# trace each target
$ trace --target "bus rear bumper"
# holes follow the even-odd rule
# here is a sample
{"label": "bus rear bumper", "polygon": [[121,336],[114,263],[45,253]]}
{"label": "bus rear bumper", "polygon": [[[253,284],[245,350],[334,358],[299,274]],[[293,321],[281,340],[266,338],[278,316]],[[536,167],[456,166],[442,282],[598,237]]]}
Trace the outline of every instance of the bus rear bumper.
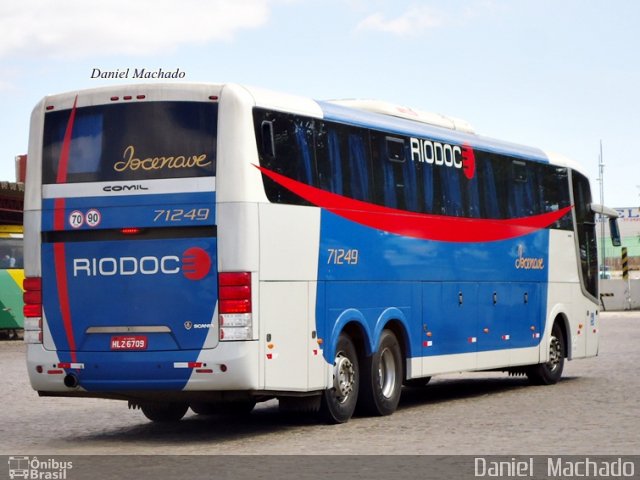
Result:
{"label": "bus rear bumper", "polygon": [[222,342],[214,349],[198,351],[126,352],[77,352],[73,360],[68,352],[57,352],[44,349],[42,345],[27,345],[27,368],[32,388],[38,392],[69,396],[109,396],[112,394],[137,391],[160,392],[203,391],[234,391],[257,390],[259,386],[258,341],[243,342]]}

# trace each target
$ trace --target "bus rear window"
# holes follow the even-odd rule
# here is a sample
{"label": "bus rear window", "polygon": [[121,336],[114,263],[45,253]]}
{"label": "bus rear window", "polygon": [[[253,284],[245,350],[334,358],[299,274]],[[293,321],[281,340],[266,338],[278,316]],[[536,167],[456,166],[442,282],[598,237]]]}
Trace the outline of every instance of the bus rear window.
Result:
{"label": "bus rear window", "polygon": [[217,115],[218,104],[213,103],[168,101],[164,102],[142,102],[113,104],[78,108],[73,123],[66,174],[60,182],[58,171],[66,130],[70,122],[71,110],[55,111],[48,112],[45,117],[43,145],[43,184],[67,183],[195,177],[215,175],[216,159]]}

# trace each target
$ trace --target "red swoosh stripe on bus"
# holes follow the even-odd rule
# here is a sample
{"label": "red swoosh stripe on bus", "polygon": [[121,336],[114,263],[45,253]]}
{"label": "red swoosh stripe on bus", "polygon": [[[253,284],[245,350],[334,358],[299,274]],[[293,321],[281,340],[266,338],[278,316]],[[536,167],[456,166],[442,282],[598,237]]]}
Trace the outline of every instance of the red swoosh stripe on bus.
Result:
{"label": "red swoosh stripe on bus", "polygon": [[66,128],[63,141],[60,158],[58,165],[57,179],[57,183],[65,183],[67,178],[68,164],[73,128],[74,125],[77,107],[77,101],[78,97],[76,96],[71,110],[69,119]]}
{"label": "red swoosh stripe on bus", "polygon": [[[68,343],[71,353],[72,362],[76,362],[76,348],[72,325],[67,279],[65,247],[65,243],[56,243],[54,246],[54,261],[58,291],[59,306]],[[67,179],[68,164],[73,130],[75,120],[77,105],[77,96],[76,96],[65,131],[60,157],[58,164],[57,183],[65,183]],[[56,198],[54,202],[54,230],[65,230],[65,198]]]}
{"label": "red swoosh stripe on bus", "polygon": [[[68,165],[70,152],[71,142],[77,107],[77,97],[76,95],[66,128],[63,140],[60,157],[58,164],[58,169],[56,181],[58,183],[65,183],[67,180]],[[65,198],[56,198],[54,202],[54,230],[64,230],[65,224]]]}
{"label": "red swoosh stripe on bus", "polygon": [[352,199],[316,188],[256,165],[264,175],[312,204],[325,209],[344,218],[369,227],[391,233],[414,238],[447,242],[487,242],[511,239],[528,234],[547,227],[561,218],[571,210],[571,206],[549,213],[510,219],[477,219],[418,213],[390,208]]}
{"label": "red swoosh stripe on bus", "polygon": [[76,348],[72,325],[68,291],[67,276],[65,254],[65,247],[64,243],[54,243],[54,258],[56,274],[56,278],[58,289],[58,295],[60,310],[67,339],[71,353],[71,358],[72,362],[76,362]]}

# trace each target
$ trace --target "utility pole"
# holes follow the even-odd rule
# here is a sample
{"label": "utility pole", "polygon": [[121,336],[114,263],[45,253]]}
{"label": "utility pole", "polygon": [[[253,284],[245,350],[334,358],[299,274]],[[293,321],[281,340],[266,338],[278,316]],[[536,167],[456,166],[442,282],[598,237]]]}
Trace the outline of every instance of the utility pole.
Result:
{"label": "utility pole", "polygon": [[[604,278],[606,270],[605,236],[605,225],[604,218],[600,215],[601,242],[600,241],[601,249],[601,257],[602,257],[600,270],[599,275],[601,279]],[[599,164],[598,162],[599,170],[599,175],[598,180],[600,187],[600,204],[604,206],[604,170],[603,151],[602,140],[600,140],[600,147]]]}

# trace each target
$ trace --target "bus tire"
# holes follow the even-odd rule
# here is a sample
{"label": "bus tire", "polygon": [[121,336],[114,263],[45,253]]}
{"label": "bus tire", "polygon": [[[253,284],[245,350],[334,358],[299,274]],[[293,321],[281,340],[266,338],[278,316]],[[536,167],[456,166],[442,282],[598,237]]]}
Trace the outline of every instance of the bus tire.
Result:
{"label": "bus tire", "polygon": [[341,333],[338,339],[333,367],[333,386],[325,390],[322,395],[320,410],[320,414],[327,422],[332,424],[345,423],[352,417],[357,403],[360,383],[360,374],[357,353],[352,341],[345,333]]}
{"label": "bus tire", "polygon": [[564,337],[562,330],[557,322],[553,326],[549,343],[549,360],[545,363],[534,365],[529,368],[526,373],[531,384],[538,385],[551,385],[557,383],[560,379],[563,371],[565,354]]}
{"label": "bus tire", "polygon": [[140,405],[140,407],[144,415],[150,420],[154,422],[160,422],[164,423],[169,422],[176,422],[182,419],[190,406],[186,403],[149,403]]}
{"label": "bus tire", "polygon": [[382,416],[392,414],[397,408],[400,398],[403,379],[403,360],[400,346],[396,337],[391,330],[385,329],[381,334],[377,351],[363,360],[362,375],[362,383],[360,396],[361,408],[365,413]]}

